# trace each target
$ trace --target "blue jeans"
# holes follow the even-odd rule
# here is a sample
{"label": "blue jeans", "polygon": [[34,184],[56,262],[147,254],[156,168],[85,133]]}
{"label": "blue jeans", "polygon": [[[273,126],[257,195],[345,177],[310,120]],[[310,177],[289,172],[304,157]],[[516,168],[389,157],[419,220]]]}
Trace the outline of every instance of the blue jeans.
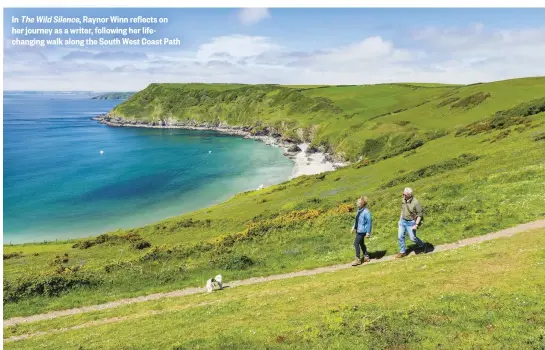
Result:
{"label": "blue jeans", "polygon": [[416,236],[416,230],[413,230],[412,226],[416,225],[414,220],[410,220],[400,219],[398,226],[398,238],[400,253],[406,253],[405,237],[405,233],[408,233],[410,240],[418,245],[421,249],[425,244]]}
{"label": "blue jeans", "polygon": [[355,254],[357,259],[360,259],[360,246],[363,253],[363,254],[365,258],[369,258],[369,255],[366,246],[364,242],[365,238],[365,234],[356,234],[355,241],[354,240]]}

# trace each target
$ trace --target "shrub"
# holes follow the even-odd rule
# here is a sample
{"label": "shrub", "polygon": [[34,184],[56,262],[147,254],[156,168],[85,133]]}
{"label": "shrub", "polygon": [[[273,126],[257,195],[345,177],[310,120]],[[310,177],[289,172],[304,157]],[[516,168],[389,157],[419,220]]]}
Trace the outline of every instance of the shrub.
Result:
{"label": "shrub", "polygon": [[442,137],[448,135],[448,131],[439,129],[435,130],[427,131],[424,135],[427,141],[429,141],[437,139]]}
{"label": "shrub", "polygon": [[142,240],[142,237],[136,233],[132,232],[128,232],[126,235],[120,236],[124,239],[134,243],[135,242]]}
{"label": "shrub", "polygon": [[496,112],[493,116],[477,122],[472,123],[460,129],[456,133],[457,137],[462,135],[471,136],[497,129],[500,130],[516,125],[524,124],[528,125],[532,122],[527,117],[541,113],[545,111],[545,97],[543,97],[522,103],[510,109],[502,111]]}
{"label": "shrub", "polygon": [[489,93],[479,92],[464,98],[455,103],[450,107],[455,108],[459,108],[470,109],[475,107],[485,101],[485,100],[491,96],[491,94]]}
{"label": "shrub", "polygon": [[90,240],[86,240],[78,242],[72,246],[72,248],[87,249],[94,245],[92,241]]}
{"label": "shrub", "polygon": [[102,234],[93,239],[89,239],[77,242],[77,243],[72,246],[72,248],[87,249],[95,245],[102,244],[109,241],[115,240],[121,238],[118,236],[111,236],[107,234]]}
{"label": "shrub", "polygon": [[532,141],[536,141],[545,140],[545,132],[540,132],[542,133],[538,133],[534,135],[532,139],[534,140]]}
{"label": "shrub", "polygon": [[182,228],[196,227],[200,227],[205,226],[209,227],[211,223],[211,220],[209,219],[203,221],[199,220],[194,221],[192,218],[188,218],[181,221],[176,222],[173,227],[170,228],[171,231]]}
{"label": "shrub", "polygon": [[478,156],[471,154],[463,154],[458,157],[452,159],[410,172],[406,174],[393,179],[387,183],[380,186],[379,189],[383,189],[390,188],[399,184],[413,182],[423,178],[429,177],[443,173],[466,166],[480,158]]}
{"label": "shrub", "polygon": [[71,248],[87,249],[93,246],[108,243],[114,244],[127,242],[132,243],[138,242],[143,238],[132,230],[127,233],[123,235],[113,235],[103,234],[93,239],[88,239],[80,241],[74,244]]}
{"label": "shrub", "polygon": [[436,105],[437,108],[440,108],[450,104],[459,100],[461,98],[459,97],[452,97],[443,101]]}
{"label": "shrub", "polygon": [[62,257],[57,255],[51,264],[52,265],[59,265],[64,263],[68,263],[69,259],[69,257],[67,253],[65,253]]}
{"label": "shrub", "polygon": [[293,209],[296,210],[307,210],[311,208],[318,208],[321,203],[323,202],[321,198],[316,197],[313,197],[299,201],[294,205]]}
{"label": "shrub", "polygon": [[381,152],[385,146],[387,139],[387,138],[383,136],[377,139],[366,139],[363,146],[361,153],[365,156],[363,157],[373,158],[377,157]]}
{"label": "shrub", "polygon": [[361,160],[353,165],[353,166],[355,169],[359,169],[359,168],[367,166],[371,164],[371,161],[369,159],[365,158]]}
{"label": "shrub", "polygon": [[141,241],[134,243],[133,246],[136,249],[140,250],[151,247],[151,243],[147,241]]}
{"label": "shrub", "polygon": [[501,140],[505,138],[509,135],[511,130],[507,129],[502,131],[491,140],[490,143],[493,143],[497,141]]}
{"label": "shrub", "polygon": [[68,273],[61,273],[49,274],[37,277],[22,277],[13,282],[5,280],[3,285],[4,297],[3,299],[4,303],[9,303],[16,302],[22,299],[35,296],[40,296],[53,297],[66,293],[75,288],[84,287],[94,287],[104,282],[99,277],[89,273],[79,272],[81,271],[67,269]]}
{"label": "shrub", "polygon": [[24,256],[22,252],[13,252],[11,253],[4,253],[3,256],[3,260],[6,260],[14,258],[20,258]]}
{"label": "shrub", "polygon": [[278,186],[274,186],[270,191],[270,193],[271,193],[277,192],[282,191],[289,187],[286,185],[276,185]]}
{"label": "shrub", "polygon": [[153,249],[145,254],[146,255],[141,256],[139,260],[142,262],[159,260],[163,260],[171,257],[172,252],[173,254],[173,249],[165,245],[161,245],[163,246],[157,246],[153,247]]}
{"label": "shrub", "polygon": [[256,263],[252,259],[245,255],[238,255],[236,256],[224,256],[217,258],[211,260],[211,264],[216,267],[227,270],[244,270],[250,267]]}

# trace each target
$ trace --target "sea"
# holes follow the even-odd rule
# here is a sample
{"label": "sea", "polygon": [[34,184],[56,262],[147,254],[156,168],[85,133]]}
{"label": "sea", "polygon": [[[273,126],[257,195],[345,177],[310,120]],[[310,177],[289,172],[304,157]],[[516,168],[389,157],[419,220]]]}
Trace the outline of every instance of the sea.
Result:
{"label": "sea", "polygon": [[123,101],[91,99],[98,93],[84,92],[3,92],[3,244],[62,240],[91,236],[115,230],[137,227],[223,202],[237,193],[287,181],[292,174],[294,163],[283,155],[283,150],[260,142],[214,132],[174,129],[150,129],[106,126],[90,119],[110,110]]}

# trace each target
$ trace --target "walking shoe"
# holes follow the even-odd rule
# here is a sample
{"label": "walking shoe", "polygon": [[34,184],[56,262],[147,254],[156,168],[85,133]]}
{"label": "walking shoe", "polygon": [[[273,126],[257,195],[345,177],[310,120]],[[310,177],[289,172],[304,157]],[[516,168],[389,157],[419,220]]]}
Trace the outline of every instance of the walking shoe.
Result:
{"label": "walking shoe", "polygon": [[361,259],[357,259],[352,262],[352,266],[357,266],[362,264]]}
{"label": "walking shoe", "polygon": [[394,257],[397,259],[402,258],[406,256],[406,253],[399,253]]}
{"label": "walking shoe", "polygon": [[369,262],[370,260],[371,259],[367,256],[365,256],[363,260],[364,264],[365,262]]}

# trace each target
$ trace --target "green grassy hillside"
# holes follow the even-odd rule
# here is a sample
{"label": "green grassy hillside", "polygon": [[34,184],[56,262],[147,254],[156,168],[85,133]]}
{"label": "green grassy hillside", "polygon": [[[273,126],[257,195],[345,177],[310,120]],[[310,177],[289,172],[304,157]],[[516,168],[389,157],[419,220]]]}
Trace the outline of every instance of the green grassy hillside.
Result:
{"label": "green grassy hillside", "polygon": [[[420,145],[442,135],[449,130],[483,118],[500,110],[508,109],[519,103],[543,97],[544,78],[529,78],[466,86],[430,84],[389,84],[354,86],[297,86],[218,84],[152,84],[112,111],[111,116],[125,119],[159,123],[163,122],[196,123],[216,125],[246,126],[256,133],[281,134],[287,139],[309,142],[352,162],[362,157],[375,157],[377,152],[387,156],[401,152],[407,144]],[[370,141],[374,146],[370,150]]]}
{"label": "green grassy hillside", "polygon": [[468,86],[449,86],[398,84],[336,87],[301,87],[182,84],[155,84],[138,93],[110,113],[127,118],[157,120],[167,115],[178,120],[251,126],[255,132],[266,130],[282,133],[286,137],[302,137],[355,161],[351,166],[330,173],[301,177],[272,187],[240,194],[224,203],[140,228],[121,230],[90,239],[56,243],[4,246],[4,318],[97,303],[125,297],[200,285],[219,272],[229,280],[347,262],[353,258],[351,227],[356,197],[366,194],[376,225],[368,247],[377,254],[395,254],[401,191],[404,186],[411,186],[426,210],[426,222],[418,235],[433,244],[453,241],[545,217],[545,78],[529,78]]}
{"label": "green grassy hillside", "polygon": [[465,349],[485,348],[538,349],[545,347],[545,300],[542,293],[545,288],[545,230],[541,229],[454,250],[330,273],[225,289],[214,293],[158,300],[4,328],[4,339],[27,334],[47,333],[24,340],[4,343],[5,349],[63,348],[68,349],[290,349],[388,349],[432,348]]}

